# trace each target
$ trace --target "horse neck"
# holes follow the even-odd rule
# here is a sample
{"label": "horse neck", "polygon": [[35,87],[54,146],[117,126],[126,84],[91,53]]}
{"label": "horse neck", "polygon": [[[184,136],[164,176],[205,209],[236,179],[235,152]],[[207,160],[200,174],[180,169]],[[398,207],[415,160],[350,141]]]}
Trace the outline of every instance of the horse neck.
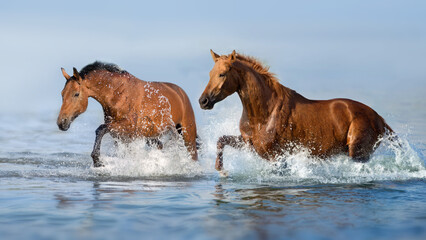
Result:
{"label": "horse neck", "polygon": [[254,70],[246,66],[242,66],[236,71],[238,72],[239,88],[237,92],[242,102],[243,107],[246,114],[248,115],[249,119],[255,120],[258,119],[262,122],[262,119],[267,119],[274,109],[279,97],[279,89],[278,83],[274,83],[273,80],[265,80],[266,76],[258,73]]}
{"label": "horse neck", "polygon": [[[109,116],[114,115],[114,113],[118,111],[115,107],[114,101],[117,101],[118,94],[122,91],[123,85],[123,77],[119,77],[116,73],[112,73],[105,70],[97,71],[89,73],[86,77],[87,81],[86,86],[89,90],[89,97],[93,98],[101,104],[103,108],[105,116]],[[132,77],[127,73],[126,79]]]}

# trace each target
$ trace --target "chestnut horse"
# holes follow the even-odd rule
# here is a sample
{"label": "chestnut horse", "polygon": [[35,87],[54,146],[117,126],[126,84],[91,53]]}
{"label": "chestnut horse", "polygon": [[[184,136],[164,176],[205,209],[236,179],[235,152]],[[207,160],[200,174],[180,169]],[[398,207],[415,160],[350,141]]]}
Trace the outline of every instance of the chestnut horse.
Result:
{"label": "chestnut horse", "polygon": [[361,103],[348,99],[316,100],[309,100],[296,92],[282,85],[267,68],[253,58],[238,54],[234,51],[229,55],[220,56],[211,51],[215,64],[210,73],[210,80],[200,98],[199,102],[202,109],[212,109],[215,104],[237,91],[243,106],[243,111],[239,127],[242,136],[222,136],[217,143],[217,150],[216,169],[220,171],[223,167],[223,149],[227,145],[237,148],[247,145],[251,146],[263,159],[273,160],[285,151],[291,151],[296,146],[303,146],[310,150],[311,154],[322,158],[341,153],[346,153],[355,161],[364,162],[368,161],[370,155],[377,146],[378,141],[387,131],[392,132],[391,128],[387,125],[382,117],[369,107]]}
{"label": "chestnut horse", "polygon": [[57,120],[57,124],[60,130],[66,131],[75,118],[87,110],[88,98],[92,97],[102,105],[105,123],[100,125],[96,131],[96,138],[92,154],[93,162],[95,167],[103,166],[99,159],[101,140],[104,135],[109,132],[112,137],[125,141],[130,141],[136,138],[146,137],[152,143],[156,143],[160,149],[162,145],[158,138],[168,130],[175,129],[182,135],[185,145],[193,160],[197,160],[196,137],[196,123],[193,110],[189,99],[185,92],[175,84],[164,82],[148,82],[141,80],[121,69],[117,65],[97,62],[86,66],[79,73],[74,67],[73,76],[69,76],[62,67],[62,73],[66,80],[66,84],[62,92],[62,106]]}

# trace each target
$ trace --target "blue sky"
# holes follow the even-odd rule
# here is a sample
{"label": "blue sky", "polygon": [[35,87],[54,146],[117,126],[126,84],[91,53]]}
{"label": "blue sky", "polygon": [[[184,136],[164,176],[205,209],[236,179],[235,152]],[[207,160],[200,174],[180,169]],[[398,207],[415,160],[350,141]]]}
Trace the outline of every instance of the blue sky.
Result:
{"label": "blue sky", "polygon": [[311,98],[353,97],[361,100],[377,95],[377,99],[399,101],[392,96],[404,96],[406,101],[422,101],[426,88],[426,1],[231,1],[0,1],[0,64],[2,91],[0,98],[0,109],[25,111],[46,110],[58,111],[61,103],[60,92],[64,83],[59,67],[71,71],[73,66],[79,69],[96,60],[116,63],[134,75],[145,80],[174,82],[183,87],[188,93],[197,112],[199,107],[196,102],[208,81],[208,73],[213,65],[208,49],[224,54],[235,49],[239,52],[257,57],[271,67],[283,84]]}

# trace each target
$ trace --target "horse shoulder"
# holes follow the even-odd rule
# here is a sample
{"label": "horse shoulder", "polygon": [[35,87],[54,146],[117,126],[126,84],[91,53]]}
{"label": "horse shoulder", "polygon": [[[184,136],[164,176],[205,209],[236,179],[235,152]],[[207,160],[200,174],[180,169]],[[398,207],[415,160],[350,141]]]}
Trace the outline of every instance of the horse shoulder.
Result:
{"label": "horse shoulder", "polygon": [[252,123],[251,126],[248,121],[245,121],[245,116],[242,117],[240,124],[240,129],[242,125],[243,122],[248,130],[245,130],[245,134],[249,133],[254,142],[261,143],[261,145],[270,145],[276,143],[282,134],[283,125],[285,125],[284,120],[285,122],[288,117],[289,116],[281,114],[284,112],[282,108],[283,104],[279,102],[274,105],[274,106],[271,112],[268,117],[264,121],[256,123]]}
{"label": "horse shoulder", "polygon": [[245,109],[243,109],[243,112],[240,121],[239,125],[240,131],[244,141],[247,142],[251,142],[252,134],[252,132],[249,120]]}

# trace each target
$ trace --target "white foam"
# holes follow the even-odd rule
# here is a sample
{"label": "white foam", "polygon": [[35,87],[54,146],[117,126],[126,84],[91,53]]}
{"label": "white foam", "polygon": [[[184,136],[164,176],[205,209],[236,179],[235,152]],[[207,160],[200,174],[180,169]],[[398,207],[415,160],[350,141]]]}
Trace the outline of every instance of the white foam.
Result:
{"label": "white foam", "polygon": [[119,143],[112,155],[106,156],[101,156],[101,160],[105,166],[100,168],[94,169],[94,171],[112,176],[141,177],[174,176],[195,177],[203,174],[202,168],[198,162],[194,162],[186,150],[182,139],[166,139],[166,141],[162,138],[164,146],[162,150],[158,149],[154,146],[148,146],[145,140],[141,139],[128,144]]}

